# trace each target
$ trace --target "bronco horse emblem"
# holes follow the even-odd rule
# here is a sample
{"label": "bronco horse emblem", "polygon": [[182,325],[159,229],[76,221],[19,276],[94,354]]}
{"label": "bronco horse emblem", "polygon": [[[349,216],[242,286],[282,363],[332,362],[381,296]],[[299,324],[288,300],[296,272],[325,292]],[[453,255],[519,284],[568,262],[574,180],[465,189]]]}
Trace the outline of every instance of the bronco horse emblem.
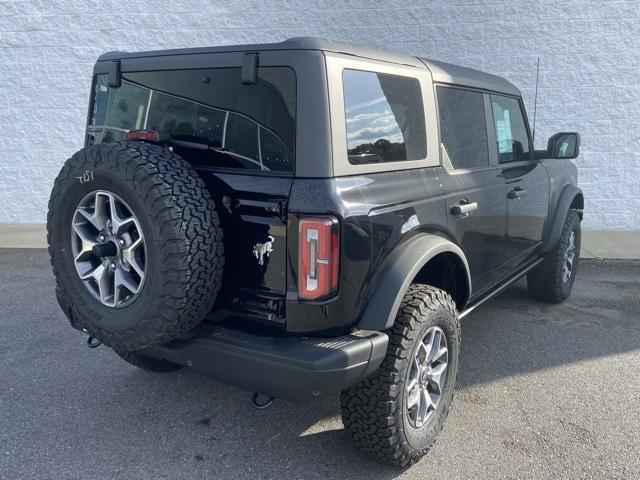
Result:
{"label": "bronco horse emblem", "polygon": [[253,251],[254,255],[258,261],[259,265],[264,265],[264,257],[270,257],[270,254],[273,250],[273,242],[276,240],[271,236],[267,236],[268,240],[263,243],[258,243],[254,246]]}

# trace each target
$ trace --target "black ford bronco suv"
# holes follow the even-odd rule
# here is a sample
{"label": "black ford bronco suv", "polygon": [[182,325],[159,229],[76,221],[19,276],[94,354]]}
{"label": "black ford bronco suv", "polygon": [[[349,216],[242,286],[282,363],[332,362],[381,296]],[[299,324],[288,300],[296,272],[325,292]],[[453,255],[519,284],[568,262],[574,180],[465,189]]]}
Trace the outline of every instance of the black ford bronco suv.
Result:
{"label": "black ford bronco suv", "polygon": [[531,296],[542,301],[561,302],[571,293],[579,255],[583,197],[572,161],[580,151],[578,133],[553,134],[546,150],[536,152],[519,90],[499,77],[444,63],[311,38],[294,38],[281,43],[134,53],[112,52],[101,56],[95,65],[85,147],[68,160],[56,179],[49,205],[48,241],[60,305],[72,324],[137,367],[166,372],[186,366],[214,378],[269,397],[301,402],[341,391],[342,418],[348,435],[358,447],[384,461],[405,466],[426,454],[442,427],[452,401],[460,356],[460,319],[525,274]]}

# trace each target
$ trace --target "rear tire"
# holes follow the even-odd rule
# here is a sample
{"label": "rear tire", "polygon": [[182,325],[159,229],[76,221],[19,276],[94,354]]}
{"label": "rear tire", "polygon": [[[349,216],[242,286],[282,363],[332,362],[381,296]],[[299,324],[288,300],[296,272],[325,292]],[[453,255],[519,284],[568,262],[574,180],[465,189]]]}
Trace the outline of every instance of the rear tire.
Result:
{"label": "rear tire", "polygon": [[580,256],[581,236],[580,218],[576,210],[570,209],[567,215],[561,236],[556,246],[545,255],[543,262],[527,275],[527,284],[530,295],[537,300],[549,303],[560,303],[568,298],[572,290],[576,275]]}
{"label": "rear tire", "polygon": [[[449,294],[432,286],[414,284],[409,289],[402,302],[392,330],[386,357],[378,371],[358,384],[341,393],[341,404],[342,418],[347,434],[355,445],[364,452],[386,463],[405,467],[417,461],[428,452],[442,428],[452,402],[459,363],[460,343],[460,330],[455,303]],[[445,339],[438,349],[444,344],[448,350],[445,374],[435,408],[421,418],[418,414],[426,395],[415,405],[415,386],[414,376],[421,357],[428,361],[430,349],[426,349],[423,358],[419,354],[430,332],[443,332]],[[429,394],[429,399],[434,398],[422,382],[418,387]],[[428,373],[437,369],[430,366],[421,377],[428,379]]]}
{"label": "rear tire", "polygon": [[115,353],[128,363],[144,370],[155,372],[164,373],[176,371],[182,368],[182,366],[166,360],[153,358],[134,351],[126,352],[116,350]]}

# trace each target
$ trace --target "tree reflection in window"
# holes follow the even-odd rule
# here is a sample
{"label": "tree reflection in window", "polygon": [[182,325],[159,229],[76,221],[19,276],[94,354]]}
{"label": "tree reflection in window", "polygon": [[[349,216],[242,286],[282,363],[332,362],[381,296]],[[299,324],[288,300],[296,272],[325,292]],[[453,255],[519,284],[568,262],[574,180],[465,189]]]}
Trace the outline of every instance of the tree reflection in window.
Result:
{"label": "tree reflection in window", "polygon": [[344,70],[343,77],[348,154],[350,163],[359,164],[400,161],[421,159],[426,157],[426,137],[422,97],[419,82],[413,78],[362,71]]}

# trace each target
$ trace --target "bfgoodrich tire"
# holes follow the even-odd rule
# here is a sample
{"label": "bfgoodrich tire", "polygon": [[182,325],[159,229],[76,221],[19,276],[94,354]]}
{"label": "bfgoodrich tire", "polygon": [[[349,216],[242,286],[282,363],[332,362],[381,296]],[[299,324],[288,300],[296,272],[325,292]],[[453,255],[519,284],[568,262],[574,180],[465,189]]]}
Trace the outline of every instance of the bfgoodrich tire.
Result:
{"label": "bfgoodrich tire", "polygon": [[580,218],[576,210],[571,209],[568,213],[559,241],[553,249],[545,255],[543,262],[527,275],[528,291],[533,298],[547,303],[559,303],[567,299],[571,292],[574,284],[579,262],[581,241],[581,231]]}
{"label": "bfgoodrich tire", "polygon": [[50,199],[47,225],[49,249],[59,304],[75,328],[84,330],[108,346],[121,351],[131,351],[167,341],[199,324],[212,307],[221,283],[223,260],[222,232],[214,203],[203,181],[187,162],[164,147],[140,142],[102,144],[84,148],[67,161],[56,179]]}
{"label": "bfgoodrich tire", "polygon": [[[341,393],[342,419],[347,433],[354,444],[364,452],[386,463],[405,467],[414,463],[428,452],[442,428],[452,402],[459,363],[460,341],[460,329],[454,300],[445,292],[431,286],[414,284],[410,288],[402,302],[392,330],[386,357],[377,373]],[[435,389],[434,375],[438,375],[439,388]]]}

